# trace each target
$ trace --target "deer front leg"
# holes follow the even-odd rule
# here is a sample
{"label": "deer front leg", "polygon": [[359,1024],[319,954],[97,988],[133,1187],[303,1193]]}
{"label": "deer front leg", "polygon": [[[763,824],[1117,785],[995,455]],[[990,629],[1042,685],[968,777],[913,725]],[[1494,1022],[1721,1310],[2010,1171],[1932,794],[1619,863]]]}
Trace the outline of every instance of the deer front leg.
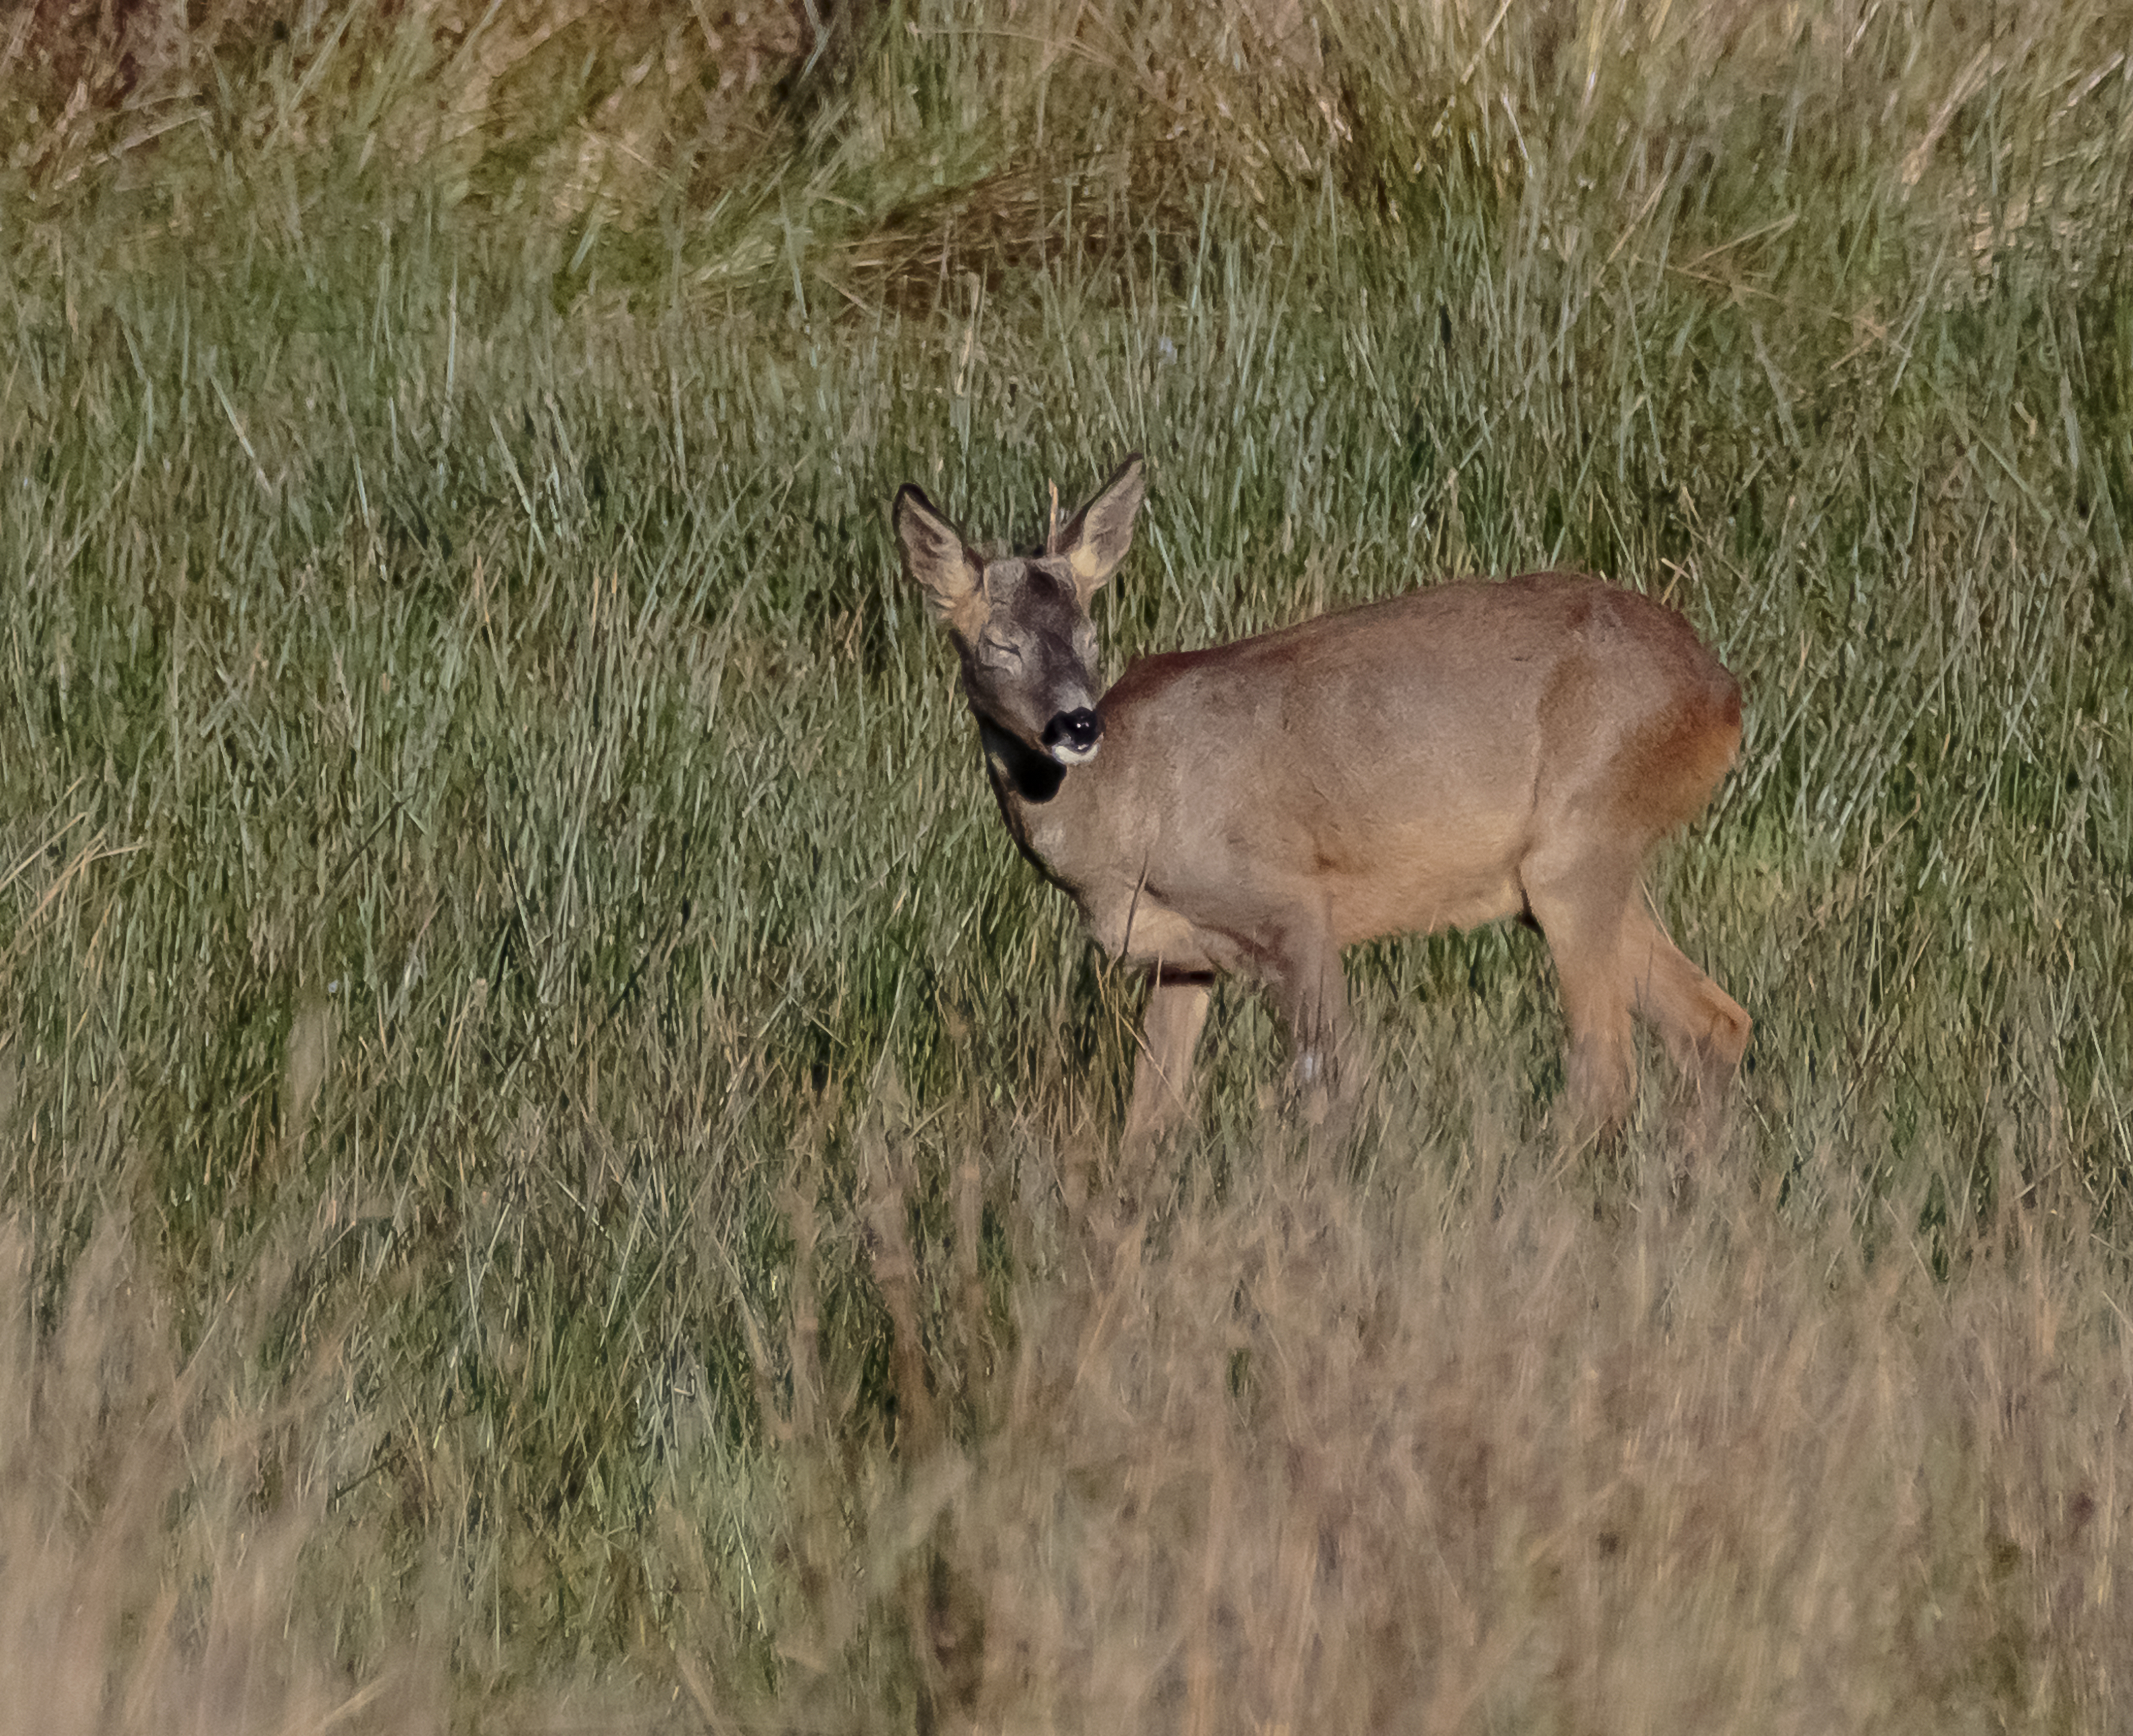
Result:
{"label": "deer front leg", "polygon": [[1269,991],[1291,1033],[1293,1072],[1305,1121],[1313,1128],[1326,1125],[1330,1112],[1345,1107],[1347,1082],[1344,1078],[1347,1027],[1346,984],[1338,948],[1329,933],[1316,923],[1290,923],[1269,933],[1254,950],[1257,972]]}
{"label": "deer front leg", "polygon": [[1213,978],[1210,972],[1166,970],[1159,966],[1151,972],[1131,1101],[1123,1139],[1128,1150],[1145,1150],[1189,1113],[1192,1104],[1191,1082],[1194,1055],[1211,1002]]}

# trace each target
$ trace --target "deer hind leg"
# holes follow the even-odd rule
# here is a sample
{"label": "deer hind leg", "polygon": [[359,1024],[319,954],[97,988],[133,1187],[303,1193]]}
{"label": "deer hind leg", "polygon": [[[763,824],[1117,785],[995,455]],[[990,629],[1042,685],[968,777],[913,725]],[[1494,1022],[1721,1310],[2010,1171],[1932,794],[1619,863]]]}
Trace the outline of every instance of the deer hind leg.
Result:
{"label": "deer hind leg", "polygon": [[1184,1118],[1192,1107],[1191,1083],[1194,1056],[1210,1005],[1213,979],[1211,973],[1166,971],[1159,967],[1151,973],[1133,1091],[1124,1135],[1128,1150],[1145,1150]]}
{"label": "deer hind leg", "polygon": [[1610,1134],[1625,1120],[1635,1099],[1636,1067],[1631,1020],[1632,984],[1623,966],[1622,936],[1635,889],[1635,866],[1584,859],[1562,865],[1558,872],[1527,880],[1528,908],[1544,933],[1555,963],[1569,1034],[1567,1090],[1578,1140]]}
{"label": "deer hind leg", "polygon": [[1636,1012],[1661,1036],[1676,1067],[1708,1108],[1722,1101],[1739,1068],[1749,1039],[1752,1023],[1745,1010],[1678,949],[1656,918],[1636,899],[1625,914],[1621,938],[1622,963],[1633,987]]}

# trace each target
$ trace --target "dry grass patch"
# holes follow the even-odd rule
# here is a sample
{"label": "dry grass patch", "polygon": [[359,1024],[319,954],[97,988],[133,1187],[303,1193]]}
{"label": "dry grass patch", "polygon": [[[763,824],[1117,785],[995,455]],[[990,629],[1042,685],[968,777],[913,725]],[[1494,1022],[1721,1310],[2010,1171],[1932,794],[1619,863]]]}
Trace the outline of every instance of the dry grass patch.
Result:
{"label": "dry grass patch", "polygon": [[[970,1729],[1635,1729],[1796,1731],[2108,1727],[2125,1695],[2125,1414],[2133,1387],[2108,1259],[2069,1222],[2036,1211],[1984,1227],[1950,1275],[1936,1279],[1901,1209],[1840,1196],[1808,1213],[1717,1174],[1688,1208],[1595,1196],[1585,1178],[1543,1175],[1534,1154],[1425,1151],[1399,1184],[1371,1194],[1278,1160],[1221,1203],[1196,1203],[1157,1222],[1081,1213],[1009,1295],[1011,1348],[986,1366],[998,1315],[971,1319],[946,1246],[915,1260],[873,1209],[865,1233],[897,1337],[893,1444],[822,1401],[819,1348],[797,1341],[778,1367],[812,1396],[776,1420],[794,1476],[758,1548],[820,1591],[766,1622],[779,1688],[761,1726],[863,1727],[906,1683],[884,1658],[908,1656],[914,1705]],[[936,1347],[929,1386],[914,1388],[912,1335]],[[700,1689],[734,1674],[700,1659]]]}
{"label": "dry grass patch", "polygon": [[[256,1372],[278,1312],[253,1294],[209,1312],[191,1348],[114,1226],[97,1232],[47,1330],[36,1330],[22,1230],[6,1241],[0,1661],[25,1730],[425,1729],[447,1717],[758,1729],[1676,1729],[1812,1732],[2112,1728],[2126,1700],[2126,1422],[2133,1377],[2117,1308],[2123,1262],[2041,1205],[1981,1227],[1944,1278],[1897,1210],[1847,1197],[1835,1170],[1796,1183],[1790,1206],[1723,1172],[1683,1208],[1620,1193],[1500,1145],[1418,1150],[1399,1183],[1364,1190],[1285,1155],[1245,1166],[1228,1196],[1122,1220],[1100,1204],[1062,1210],[1039,1141],[1021,1152],[1016,1203],[961,1164],[942,1213],[921,1206],[903,1140],[869,1136],[861,1204],[840,1217],[806,1158],[783,1196],[796,1240],[787,1317],[753,1327],[759,1429],[754,1449],[682,1452],[662,1514],[620,1550],[648,1619],[620,1669],[561,1654],[520,1658],[483,1581],[509,1569],[480,1525],[432,1537],[412,1582],[389,1517],[334,1488],[335,1467],[392,1408],[344,1381],[338,1345],[266,1396]],[[892,1323],[884,1394],[862,1403],[866,1355],[825,1330],[827,1273],[859,1261]],[[1011,1275],[972,1254],[990,1221],[1018,1244]]]}

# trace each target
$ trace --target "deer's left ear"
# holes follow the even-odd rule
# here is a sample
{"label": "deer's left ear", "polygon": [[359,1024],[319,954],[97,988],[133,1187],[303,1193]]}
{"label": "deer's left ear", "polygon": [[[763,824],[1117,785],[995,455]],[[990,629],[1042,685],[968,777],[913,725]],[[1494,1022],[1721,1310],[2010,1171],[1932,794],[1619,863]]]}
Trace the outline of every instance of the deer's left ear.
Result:
{"label": "deer's left ear", "polygon": [[896,494],[891,517],[907,574],[922,590],[933,614],[966,639],[975,639],[989,612],[985,596],[983,562],[915,484],[905,484]]}
{"label": "deer's left ear", "polygon": [[1146,494],[1143,456],[1130,454],[1097,495],[1081,509],[1057,539],[1057,552],[1068,560],[1080,598],[1084,602],[1115,572],[1129,549],[1134,518]]}

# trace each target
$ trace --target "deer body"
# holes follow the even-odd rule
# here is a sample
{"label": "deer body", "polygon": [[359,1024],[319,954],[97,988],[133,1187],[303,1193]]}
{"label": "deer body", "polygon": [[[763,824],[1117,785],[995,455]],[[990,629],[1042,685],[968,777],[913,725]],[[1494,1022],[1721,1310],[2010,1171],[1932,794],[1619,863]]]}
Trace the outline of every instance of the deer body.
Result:
{"label": "deer body", "polygon": [[1714,1097],[1739,1063],[1750,1028],[1745,1013],[1674,948],[1641,901],[1640,870],[1657,839],[1699,812],[1731,762],[1741,732],[1738,687],[1679,615],[1637,593],[1565,574],[1441,586],[1216,649],[1143,658],[1095,701],[1086,600],[1122,559],[1142,487],[1135,459],[1037,560],[981,562],[913,488],[898,494],[897,520],[908,568],[926,586],[956,641],[1003,816],[1023,852],[1076,901],[1091,938],[1111,957],[1151,967],[1153,981],[1127,1136],[1152,1138],[1187,1108],[1190,1068],[1216,973],[1243,972],[1269,989],[1291,1029],[1300,1078],[1314,1087],[1325,1078],[1346,1025],[1341,948],[1378,936],[1527,917],[1544,931],[1558,966],[1572,1038],[1571,1094],[1587,1127],[1619,1121],[1634,1091],[1633,1009],[1656,1027],[1678,1063]]}

